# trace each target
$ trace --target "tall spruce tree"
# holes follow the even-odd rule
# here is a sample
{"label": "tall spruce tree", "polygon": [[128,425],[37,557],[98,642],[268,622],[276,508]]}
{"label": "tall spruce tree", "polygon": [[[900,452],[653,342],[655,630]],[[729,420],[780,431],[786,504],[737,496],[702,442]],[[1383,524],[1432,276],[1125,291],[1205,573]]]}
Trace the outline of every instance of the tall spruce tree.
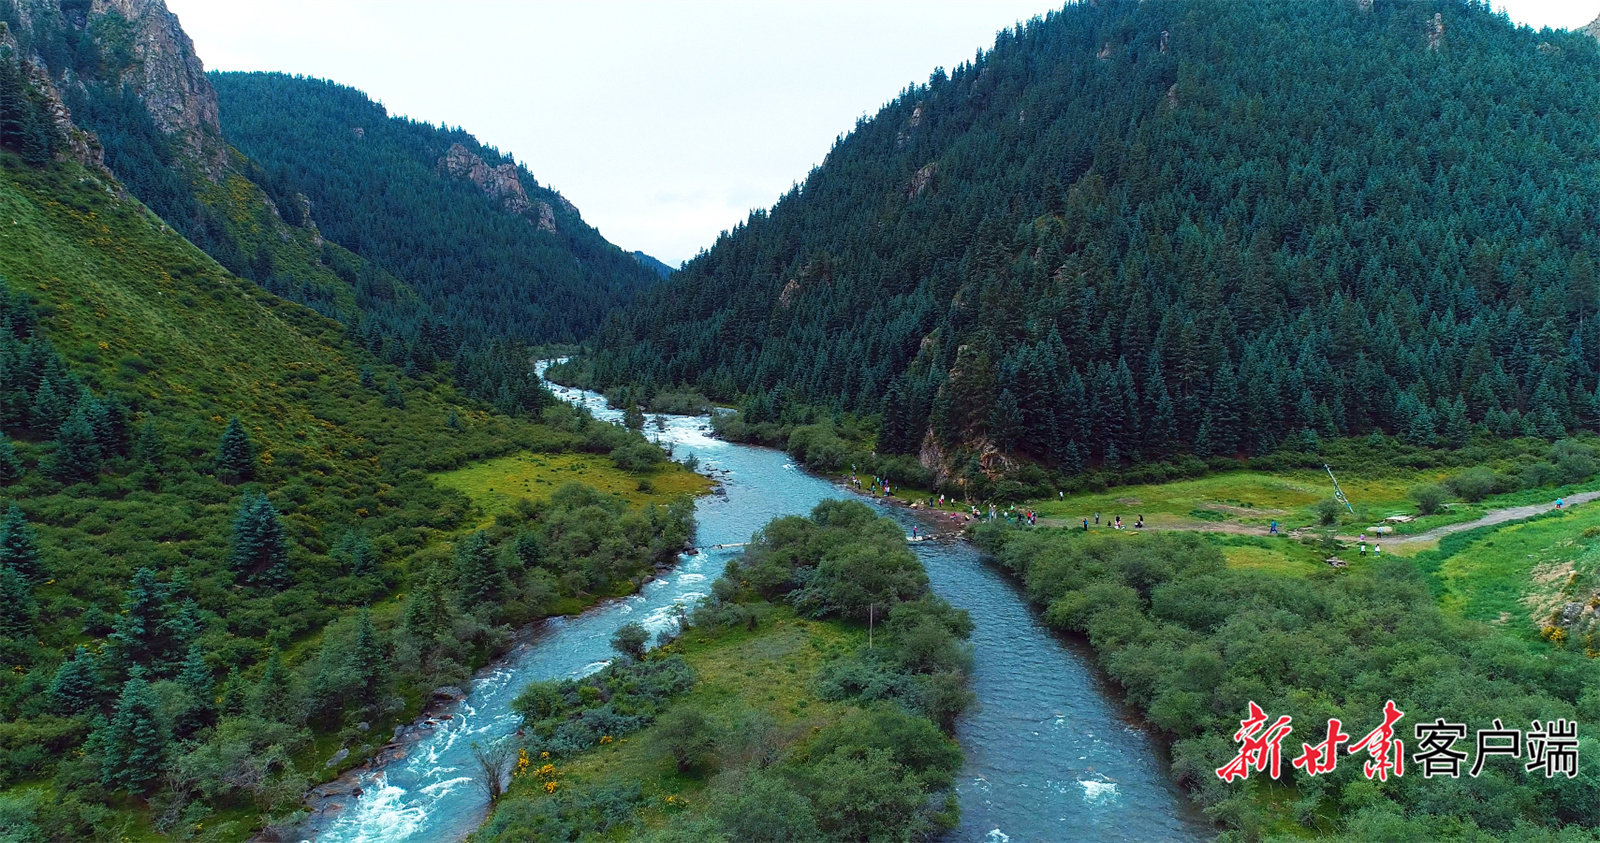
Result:
{"label": "tall spruce tree", "polygon": [[177,713],[174,725],[179,735],[189,735],[212,723],[216,714],[216,683],[210,667],[205,661],[204,652],[199,644],[191,644],[176,677],[177,683],[188,693],[189,705]]}
{"label": "tall spruce tree", "polygon": [[90,711],[100,706],[104,693],[96,660],[84,645],[80,644],[75,649],[71,657],[58,668],[48,688],[48,693],[52,706],[61,714],[74,715]]}
{"label": "tall spruce tree", "polygon": [[285,722],[295,719],[293,705],[295,699],[291,683],[292,677],[283,665],[280,650],[274,649],[269,656],[261,677],[256,683],[250,694],[250,701],[258,715],[269,720]]}
{"label": "tall spruce tree", "polygon": [[217,457],[217,472],[219,479],[229,483],[238,483],[254,478],[256,470],[256,451],[238,416],[232,416],[219,442]]}
{"label": "tall spruce tree", "polygon": [[84,408],[81,404],[73,410],[58,430],[56,448],[52,458],[53,476],[65,482],[93,478],[101,471],[103,453]]}
{"label": "tall spruce tree", "polygon": [[413,591],[408,599],[402,619],[402,630],[418,642],[424,650],[431,648],[433,639],[450,625],[450,608],[446,597],[443,579],[436,569],[429,573]]}
{"label": "tall spruce tree", "polygon": [[31,638],[37,618],[38,608],[32,584],[14,568],[0,565],[0,636],[16,639]]}
{"label": "tall spruce tree", "polygon": [[165,632],[169,608],[165,588],[158,582],[154,571],[146,566],[136,571],[131,581],[110,638],[120,651],[125,663],[145,667],[150,675],[166,675],[177,666],[169,663],[174,653],[169,652]]}
{"label": "tall spruce tree", "polygon": [[505,587],[505,578],[493,547],[484,531],[478,530],[457,542],[455,550],[455,565],[457,577],[457,591],[463,608],[470,609],[497,597]]}
{"label": "tall spruce tree", "polygon": [[44,578],[43,566],[34,531],[27,522],[22,510],[13,502],[0,522],[0,567],[9,567],[29,580],[36,581]]}
{"label": "tall spruce tree", "polygon": [[287,542],[278,513],[264,494],[247,490],[234,523],[234,533],[230,564],[235,573],[249,583],[268,586],[283,586],[289,581]]}
{"label": "tall spruce tree", "polygon": [[124,685],[111,720],[101,733],[100,746],[102,754],[101,783],[109,788],[126,790],[135,793],[145,793],[159,780],[164,770],[170,737],[166,724],[162,720],[155,697],[149,685],[142,677],[134,676]]}
{"label": "tall spruce tree", "polygon": [[0,483],[12,483],[24,477],[25,469],[21,459],[10,437],[0,433]]}
{"label": "tall spruce tree", "polygon": [[357,633],[350,656],[349,668],[357,678],[356,689],[363,706],[372,706],[379,701],[387,675],[386,666],[388,661],[385,647],[372,622],[369,610],[364,609],[359,616]]}
{"label": "tall spruce tree", "polygon": [[347,530],[342,536],[333,553],[333,557],[347,573],[356,576],[365,576],[375,571],[377,562],[375,550],[365,534],[357,530]]}
{"label": "tall spruce tree", "polygon": [[383,394],[382,405],[389,408],[402,409],[406,408],[406,399],[396,379],[390,378],[387,383]]}

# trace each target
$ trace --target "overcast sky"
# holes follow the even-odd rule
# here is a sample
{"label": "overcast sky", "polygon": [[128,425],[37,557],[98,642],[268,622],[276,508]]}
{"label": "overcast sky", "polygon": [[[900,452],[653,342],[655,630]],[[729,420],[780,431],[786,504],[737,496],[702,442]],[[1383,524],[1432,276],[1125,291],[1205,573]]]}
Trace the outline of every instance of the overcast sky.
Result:
{"label": "overcast sky", "polygon": [[[208,69],[280,71],[324,78],[361,89],[395,114],[463,128],[526,164],[539,181],[561,191],[606,238],[628,250],[640,249],[676,267],[758,207],[766,207],[823,158],[837,136],[939,66],[951,68],[992,44],[997,31],[1061,5],[1040,0],[759,0],[589,0],[562,2],[493,0],[168,0]],[[1600,0],[1495,0],[1514,20],[1534,26],[1577,27],[1600,14]]]}

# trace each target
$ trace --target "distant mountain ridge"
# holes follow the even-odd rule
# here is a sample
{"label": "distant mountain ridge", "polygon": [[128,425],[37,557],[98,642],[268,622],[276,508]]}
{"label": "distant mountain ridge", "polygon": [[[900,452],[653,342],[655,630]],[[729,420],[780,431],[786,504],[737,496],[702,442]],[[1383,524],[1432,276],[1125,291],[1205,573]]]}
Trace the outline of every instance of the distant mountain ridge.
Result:
{"label": "distant mountain ridge", "polygon": [[660,278],[665,278],[675,271],[675,268],[641,251],[634,251],[632,254],[639,263],[657,274]]}
{"label": "distant mountain ridge", "polygon": [[394,117],[360,91],[331,82],[273,73],[218,73],[210,75],[220,98],[222,127],[231,141],[261,167],[263,181],[274,194],[308,196],[312,215],[326,236],[403,279],[462,332],[529,342],[570,342],[588,337],[608,310],[623,305],[658,277],[584,223],[577,209],[559,193],[539,183],[526,168],[465,132]]}

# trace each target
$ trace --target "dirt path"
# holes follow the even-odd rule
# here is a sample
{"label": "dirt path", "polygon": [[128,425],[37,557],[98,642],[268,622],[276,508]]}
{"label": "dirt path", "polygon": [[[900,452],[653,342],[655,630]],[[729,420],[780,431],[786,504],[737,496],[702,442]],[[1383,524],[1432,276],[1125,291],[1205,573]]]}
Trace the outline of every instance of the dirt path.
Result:
{"label": "dirt path", "polygon": [[[1491,510],[1476,520],[1441,526],[1421,533],[1409,535],[1385,534],[1375,537],[1378,542],[1394,545],[1406,545],[1434,541],[1447,535],[1472,529],[1526,519],[1554,509],[1556,505],[1552,502]],[[1245,535],[1267,535],[1266,528],[1230,523],[1197,521],[1176,524],[1148,525],[1143,529],[1153,531],[1175,531],[1221,533]],[[1565,509],[1599,499],[1600,491],[1589,491],[1564,498]],[[1082,522],[1059,519],[1039,519],[1043,525],[1055,527],[1072,527]],[[1358,541],[1357,536],[1337,536],[1338,540],[1346,542]],[[1131,525],[1125,523],[1125,528],[1131,529]]]}
{"label": "dirt path", "polygon": [[[1513,507],[1490,511],[1475,521],[1446,525],[1415,535],[1385,535],[1382,540],[1394,544],[1408,544],[1432,541],[1453,533],[1524,519],[1555,509],[1553,502]],[[1600,490],[1573,495],[1564,499],[1565,507],[1568,508],[1600,498]]]}

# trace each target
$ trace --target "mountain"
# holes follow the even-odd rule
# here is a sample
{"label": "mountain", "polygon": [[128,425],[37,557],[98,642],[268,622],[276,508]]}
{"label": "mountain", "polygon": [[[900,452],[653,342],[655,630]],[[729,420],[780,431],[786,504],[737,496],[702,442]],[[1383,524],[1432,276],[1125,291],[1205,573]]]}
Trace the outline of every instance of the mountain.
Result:
{"label": "mountain", "polygon": [[[109,169],[132,194],[233,273],[339,321],[353,338],[382,359],[420,371],[450,371],[461,387],[511,413],[533,406],[521,344],[570,341],[584,337],[598,321],[600,308],[626,301],[633,291],[656,279],[580,223],[571,204],[522,197],[518,179],[490,163],[476,161],[478,145],[458,131],[467,151],[449,160],[451,177],[481,182],[458,187],[451,199],[472,210],[441,215],[447,224],[426,261],[394,243],[395,232],[350,231],[349,215],[417,224],[420,208],[404,214],[403,189],[382,195],[387,217],[315,186],[339,183],[334,173],[307,186],[328,210],[338,234],[386,260],[387,266],[346,249],[320,229],[308,194],[285,188],[225,138],[218,96],[189,39],[161,0],[0,0],[9,48],[61,102],[61,126],[82,127],[78,138],[62,128],[64,144],[85,165]],[[558,215],[572,232],[541,240],[503,233],[515,227],[514,215],[529,229],[552,229]],[[461,243],[497,244],[497,250],[462,248]]]}
{"label": "mountain", "polygon": [[634,251],[632,254],[639,263],[648,269],[654,272],[661,278],[665,278],[675,271],[673,267],[641,251]]}
{"label": "mountain", "polygon": [[394,117],[357,90],[325,81],[268,73],[213,73],[226,137],[259,166],[273,194],[305,196],[324,235],[406,281],[462,338],[508,338],[527,343],[570,342],[586,338],[608,312],[657,280],[656,272],[602,238],[558,192],[540,184],[525,168],[462,131]]}
{"label": "mountain", "polygon": [[[535,504],[508,496],[504,513],[435,480],[436,472],[479,469],[486,458],[556,452],[572,471],[612,473],[623,489],[683,488],[683,471],[637,434],[591,420],[539,390],[518,347],[500,345],[492,403],[455,384],[475,361],[460,354],[427,366],[366,330],[380,315],[429,313],[414,291],[355,254],[331,246],[305,218],[284,222],[237,152],[219,141],[187,40],[158,2],[94,2],[0,6],[0,391],[0,652],[10,668],[0,675],[0,836],[28,840],[183,837],[237,840],[296,810],[310,784],[368,759],[395,725],[410,722],[435,688],[461,683],[510,641],[509,629],[631,589],[686,542],[691,505],[633,508],[623,499],[570,483]],[[269,256],[272,284],[242,279],[183,236],[113,172],[148,152],[172,169],[177,193]],[[597,549],[536,558],[554,527],[581,521]],[[111,84],[123,93],[106,137],[78,123]],[[324,273],[292,289],[278,272],[288,265]],[[322,303],[342,321],[271,292],[274,285]],[[306,292],[312,282],[327,284],[327,299]],[[137,138],[162,140],[141,152]]]}
{"label": "mountain", "polygon": [[1420,445],[1462,444],[1477,431],[1551,436],[1600,425],[1596,367],[1600,186],[1591,166],[1600,150],[1600,55],[1588,36],[1521,29],[1477,2],[1234,3],[1223,0],[1106,0],[1073,5],[1000,34],[992,50],[910,87],[838,143],[800,185],[719,238],[714,246],[606,324],[582,375],[597,385],[693,386],[716,400],[744,400],[748,422],[799,421],[848,412],[879,417],[878,451],[914,454],[942,480],[1004,473],[1019,462],[1049,466],[1061,483],[1085,470],[1316,447],[1320,437],[1388,433]]}

